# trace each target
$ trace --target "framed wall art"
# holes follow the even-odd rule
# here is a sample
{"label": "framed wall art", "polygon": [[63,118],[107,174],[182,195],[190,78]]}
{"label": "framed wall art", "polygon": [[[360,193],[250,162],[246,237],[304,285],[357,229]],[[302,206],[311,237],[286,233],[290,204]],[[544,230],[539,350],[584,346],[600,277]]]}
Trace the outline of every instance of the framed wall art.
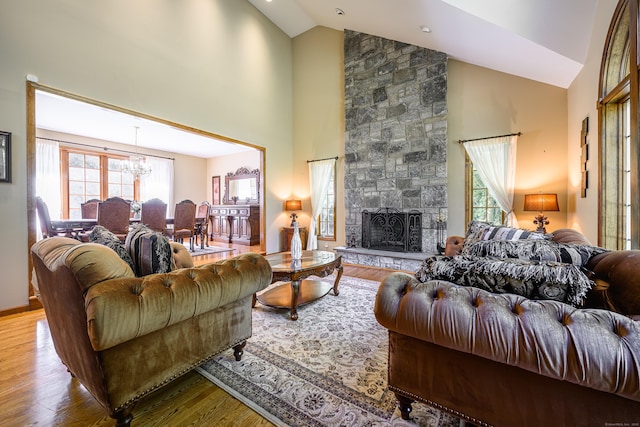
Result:
{"label": "framed wall art", "polygon": [[212,179],[212,204],[215,205],[219,205],[221,200],[220,195],[220,176],[213,176]]}
{"label": "framed wall art", "polygon": [[0,182],[4,182],[11,183],[11,133],[9,132],[0,131]]}
{"label": "framed wall art", "polygon": [[589,146],[588,142],[589,120],[587,116],[582,122],[581,135],[580,139],[581,153],[580,159],[581,181],[581,198],[586,198],[587,194],[588,184],[588,174],[587,163],[589,159]]}

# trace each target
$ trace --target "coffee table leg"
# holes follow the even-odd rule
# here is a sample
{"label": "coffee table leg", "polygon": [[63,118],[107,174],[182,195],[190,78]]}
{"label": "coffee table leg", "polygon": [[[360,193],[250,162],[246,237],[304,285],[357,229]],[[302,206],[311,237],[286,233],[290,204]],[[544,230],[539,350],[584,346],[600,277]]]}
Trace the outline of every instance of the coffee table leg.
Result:
{"label": "coffee table leg", "polygon": [[300,290],[300,286],[301,280],[291,281],[291,302],[290,315],[290,319],[294,321],[298,319],[297,306],[298,302],[298,298]]}
{"label": "coffee table leg", "polygon": [[336,266],[337,272],[338,270],[337,275],[335,281],[334,280],[333,291],[334,295],[337,296],[339,295],[339,290],[338,288],[339,282],[343,273],[343,267],[344,266],[340,265],[337,268]]}

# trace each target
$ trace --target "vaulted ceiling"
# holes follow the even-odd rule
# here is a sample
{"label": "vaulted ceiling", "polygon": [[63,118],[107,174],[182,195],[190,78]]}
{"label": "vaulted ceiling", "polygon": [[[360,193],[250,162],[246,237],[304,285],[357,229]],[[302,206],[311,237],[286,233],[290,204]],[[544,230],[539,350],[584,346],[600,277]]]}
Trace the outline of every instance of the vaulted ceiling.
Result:
{"label": "vaulted ceiling", "polygon": [[[340,30],[348,29],[444,52],[454,59],[565,88],[569,86],[581,69],[585,62],[598,0],[341,0],[248,0],[290,37],[294,37],[318,25]],[[423,32],[424,25],[431,31]]]}

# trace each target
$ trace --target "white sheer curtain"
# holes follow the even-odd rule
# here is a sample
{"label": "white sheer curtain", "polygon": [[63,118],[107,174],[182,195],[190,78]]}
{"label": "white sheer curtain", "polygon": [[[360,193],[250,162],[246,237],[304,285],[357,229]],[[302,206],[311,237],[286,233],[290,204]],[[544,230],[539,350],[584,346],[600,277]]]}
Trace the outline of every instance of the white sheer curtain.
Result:
{"label": "white sheer curtain", "polygon": [[518,221],[513,211],[513,197],[515,182],[517,135],[491,138],[464,142],[464,146],[480,177],[486,186],[490,194],[496,201],[502,210],[507,213],[505,222],[507,226],[518,227]]}
{"label": "white sheer curtain", "polygon": [[149,156],[145,159],[151,169],[150,173],[141,177],[140,197],[142,202],[153,198],[157,198],[163,201],[167,204],[167,215],[172,217],[174,208],[174,160]]}
{"label": "white sheer curtain", "polygon": [[329,187],[331,177],[334,172],[335,164],[335,158],[325,160],[313,161],[309,163],[309,169],[311,193],[312,214],[309,229],[307,246],[306,247],[307,250],[313,250],[317,249],[317,238],[316,233],[317,219],[325,203]]}
{"label": "white sheer curtain", "polygon": [[61,199],[60,176],[60,165],[59,142],[38,138],[36,141],[36,195],[41,197],[47,205],[51,219],[56,220],[61,218]]}

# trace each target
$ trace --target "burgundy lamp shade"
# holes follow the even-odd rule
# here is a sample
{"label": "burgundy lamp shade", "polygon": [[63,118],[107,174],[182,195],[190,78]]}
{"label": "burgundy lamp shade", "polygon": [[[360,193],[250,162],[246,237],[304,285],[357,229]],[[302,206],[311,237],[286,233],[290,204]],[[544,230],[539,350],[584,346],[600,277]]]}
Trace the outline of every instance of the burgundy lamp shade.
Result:
{"label": "burgundy lamp shade", "polygon": [[557,198],[557,194],[550,193],[546,194],[539,194],[526,194],[524,200],[524,211],[559,211],[559,207]]}
{"label": "burgundy lamp shade", "polygon": [[302,209],[301,200],[286,200],[285,203],[285,210],[288,211],[297,211]]}

